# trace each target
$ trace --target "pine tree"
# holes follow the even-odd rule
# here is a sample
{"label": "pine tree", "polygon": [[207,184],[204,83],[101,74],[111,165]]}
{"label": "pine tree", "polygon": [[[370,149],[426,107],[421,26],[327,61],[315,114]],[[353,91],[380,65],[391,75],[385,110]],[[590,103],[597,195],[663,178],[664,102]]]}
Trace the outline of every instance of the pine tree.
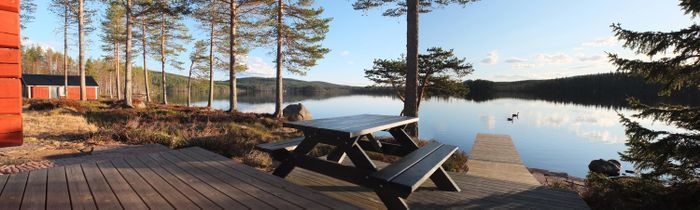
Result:
{"label": "pine tree", "polygon": [[[477,0],[357,0],[353,5],[355,10],[366,10],[391,4],[394,6],[384,11],[383,16],[397,17],[406,15],[407,19],[407,55],[406,53],[407,67],[404,108],[401,113],[406,116],[418,117],[418,105],[419,101],[418,94],[418,82],[419,66],[418,62],[419,36],[419,13],[430,13],[434,8],[452,4],[459,4],[464,5]],[[417,125],[413,124],[407,128],[408,133],[414,136],[418,137],[418,130]]]}
{"label": "pine tree", "polygon": [[276,0],[274,4],[269,5],[269,11],[270,19],[269,24],[271,35],[276,36],[276,98],[275,111],[274,115],[279,118],[283,117],[282,109],[284,88],[283,85],[282,70],[284,67],[288,71],[295,74],[303,75],[330,51],[328,48],[324,48],[320,42],[324,40],[328,29],[331,18],[324,18],[320,16],[324,12],[324,8],[312,8],[313,0],[298,0],[292,1]]}
{"label": "pine tree", "polygon": [[263,12],[265,0],[222,0],[222,4],[227,5],[224,10],[227,14],[227,18],[223,18],[225,23],[224,32],[228,37],[226,45],[227,49],[223,50],[225,54],[229,57],[226,68],[228,69],[229,77],[229,112],[235,112],[237,109],[237,92],[236,75],[238,71],[245,70],[243,62],[238,61],[237,58],[245,56],[249,50],[251,46],[256,45],[259,40],[258,38],[260,29],[263,25]]}
{"label": "pine tree", "polygon": [[214,99],[214,70],[217,69],[218,64],[215,53],[218,50],[214,48],[222,41],[217,39],[217,38],[220,33],[220,26],[224,18],[223,15],[227,14],[221,10],[225,7],[220,0],[202,0],[197,2],[197,7],[195,11],[192,15],[200,24],[200,26],[203,30],[208,32],[209,55],[208,56],[209,66],[208,64],[209,72],[208,71],[209,79],[209,94],[207,107],[211,109]]}
{"label": "pine tree", "polygon": [[207,71],[208,66],[202,65],[202,61],[207,60],[207,55],[204,54],[207,50],[207,42],[203,40],[199,40],[195,42],[194,49],[190,55],[190,63],[187,84],[187,107],[191,106],[192,79],[194,75]]}
{"label": "pine tree", "polygon": [[27,25],[28,24],[34,21],[35,17],[34,18],[34,14],[36,11],[37,4],[33,1],[35,0],[21,0],[20,5],[20,25],[21,29],[25,29]]}
{"label": "pine tree", "polygon": [[[700,177],[700,107],[692,107],[687,105],[671,104],[647,105],[634,98],[627,99],[633,108],[641,110],[634,118],[648,118],[674,126],[679,129],[669,130],[654,130],[646,127],[626,116],[621,115],[621,122],[626,126],[627,142],[628,149],[621,154],[622,160],[632,162],[642,173],[645,178],[661,178],[676,182],[697,181]],[[685,88],[700,89],[700,32],[700,26],[696,24],[681,30],[669,32],[639,32],[623,29],[620,24],[612,24],[612,28],[618,39],[623,40],[626,48],[633,49],[635,53],[644,55],[654,59],[647,60],[622,58],[615,54],[609,54],[610,61],[617,66],[619,72],[644,78],[647,82],[662,85],[659,96],[667,96],[678,90]],[[689,0],[681,0],[680,5],[686,14],[696,17],[700,14],[700,5],[697,1]]]}
{"label": "pine tree", "polygon": [[[167,95],[166,64],[179,70],[183,69],[182,66],[182,62],[176,59],[168,60],[168,58],[179,54],[185,51],[185,49],[182,44],[183,43],[191,40],[186,27],[182,22],[182,18],[181,14],[166,12],[156,13],[157,18],[154,18],[155,28],[152,34],[154,35],[150,45],[152,49],[151,51],[159,60],[161,64],[161,81],[162,95],[161,95],[163,104],[168,104]],[[145,68],[144,71],[148,71]]]}
{"label": "pine tree", "polygon": [[[116,91],[117,99],[122,99],[121,81],[120,58],[121,58],[120,51],[121,46],[125,41],[126,37],[125,36],[125,10],[123,5],[112,2],[109,5],[102,23],[102,28],[101,39],[103,43],[102,48],[104,51],[113,53],[111,57],[114,71],[116,74]],[[110,91],[112,87],[110,83]]]}

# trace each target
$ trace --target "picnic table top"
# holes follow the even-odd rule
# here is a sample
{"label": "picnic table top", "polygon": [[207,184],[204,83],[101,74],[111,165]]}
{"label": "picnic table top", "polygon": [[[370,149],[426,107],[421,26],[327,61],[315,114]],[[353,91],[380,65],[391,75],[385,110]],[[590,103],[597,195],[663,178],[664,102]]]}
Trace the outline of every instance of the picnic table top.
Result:
{"label": "picnic table top", "polygon": [[363,114],[361,115],[357,115],[311,120],[284,123],[284,126],[298,129],[308,131],[320,132],[326,134],[334,135],[340,137],[346,137],[350,138],[370,134],[374,132],[380,131],[397,127],[416,122],[420,119],[416,117],[366,114]]}

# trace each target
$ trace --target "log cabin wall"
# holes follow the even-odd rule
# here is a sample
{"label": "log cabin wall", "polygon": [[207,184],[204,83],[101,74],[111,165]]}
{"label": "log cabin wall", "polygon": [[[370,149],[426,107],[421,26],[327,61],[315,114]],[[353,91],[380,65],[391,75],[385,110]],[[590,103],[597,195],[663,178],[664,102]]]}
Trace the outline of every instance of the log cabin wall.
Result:
{"label": "log cabin wall", "polygon": [[0,147],[17,146],[23,144],[22,123],[22,110],[21,71],[20,32],[20,20],[19,16],[20,8],[20,0],[0,0]]}

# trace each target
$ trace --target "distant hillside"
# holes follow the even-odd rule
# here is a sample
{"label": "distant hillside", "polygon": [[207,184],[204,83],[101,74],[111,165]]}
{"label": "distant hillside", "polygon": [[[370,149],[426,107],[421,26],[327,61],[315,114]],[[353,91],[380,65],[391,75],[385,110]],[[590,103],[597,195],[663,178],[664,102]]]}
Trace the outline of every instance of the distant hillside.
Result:
{"label": "distant hillside", "polygon": [[700,91],[694,90],[683,90],[673,94],[671,97],[658,97],[656,92],[660,89],[657,85],[647,84],[642,78],[630,77],[628,75],[616,73],[605,73],[599,74],[577,76],[545,80],[529,80],[510,82],[496,82],[484,80],[473,80],[465,81],[465,85],[468,85],[471,91],[468,96],[469,99],[481,101],[498,98],[514,98],[537,99],[560,102],[572,102],[582,104],[599,105],[601,104],[615,106],[627,106],[626,98],[630,96],[636,97],[646,103],[672,102],[690,104],[700,104]]}
{"label": "distant hillside", "polygon": [[[315,81],[306,81],[294,79],[284,78],[283,83],[286,91],[318,92],[333,91],[348,91],[357,89],[362,87],[342,85],[325,82]],[[237,79],[237,84],[238,88],[248,91],[274,91],[276,86],[276,78],[247,77]],[[223,81],[220,83],[228,84],[228,81]]]}

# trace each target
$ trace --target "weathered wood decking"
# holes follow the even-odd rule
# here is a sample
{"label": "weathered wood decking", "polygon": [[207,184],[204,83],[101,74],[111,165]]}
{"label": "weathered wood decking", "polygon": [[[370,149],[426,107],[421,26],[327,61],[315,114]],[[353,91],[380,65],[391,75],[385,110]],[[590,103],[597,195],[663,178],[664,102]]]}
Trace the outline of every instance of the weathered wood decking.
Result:
{"label": "weathered wood decking", "polygon": [[[478,134],[468,164],[470,168],[468,174],[453,173],[449,174],[463,191],[459,192],[439,191],[432,182],[428,181],[408,198],[409,206],[416,209],[441,209],[450,208],[454,209],[475,208],[517,208],[540,209],[588,209],[587,205],[576,193],[548,188],[541,186],[523,165],[510,137],[503,135],[496,135]],[[291,182],[317,190],[331,196],[351,203],[367,209],[385,209],[383,204],[372,190],[306,170],[297,168],[286,178]],[[387,164],[377,163],[381,168]]]}
{"label": "weathered wood decking", "polygon": [[306,208],[317,209],[356,209],[357,207],[347,203],[243,165],[221,156],[196,147],[138,156],[114,159],[109,161],[93,162],[32,171],[27,173],[0,176],[0,209],[175,209],[302,209]]}

